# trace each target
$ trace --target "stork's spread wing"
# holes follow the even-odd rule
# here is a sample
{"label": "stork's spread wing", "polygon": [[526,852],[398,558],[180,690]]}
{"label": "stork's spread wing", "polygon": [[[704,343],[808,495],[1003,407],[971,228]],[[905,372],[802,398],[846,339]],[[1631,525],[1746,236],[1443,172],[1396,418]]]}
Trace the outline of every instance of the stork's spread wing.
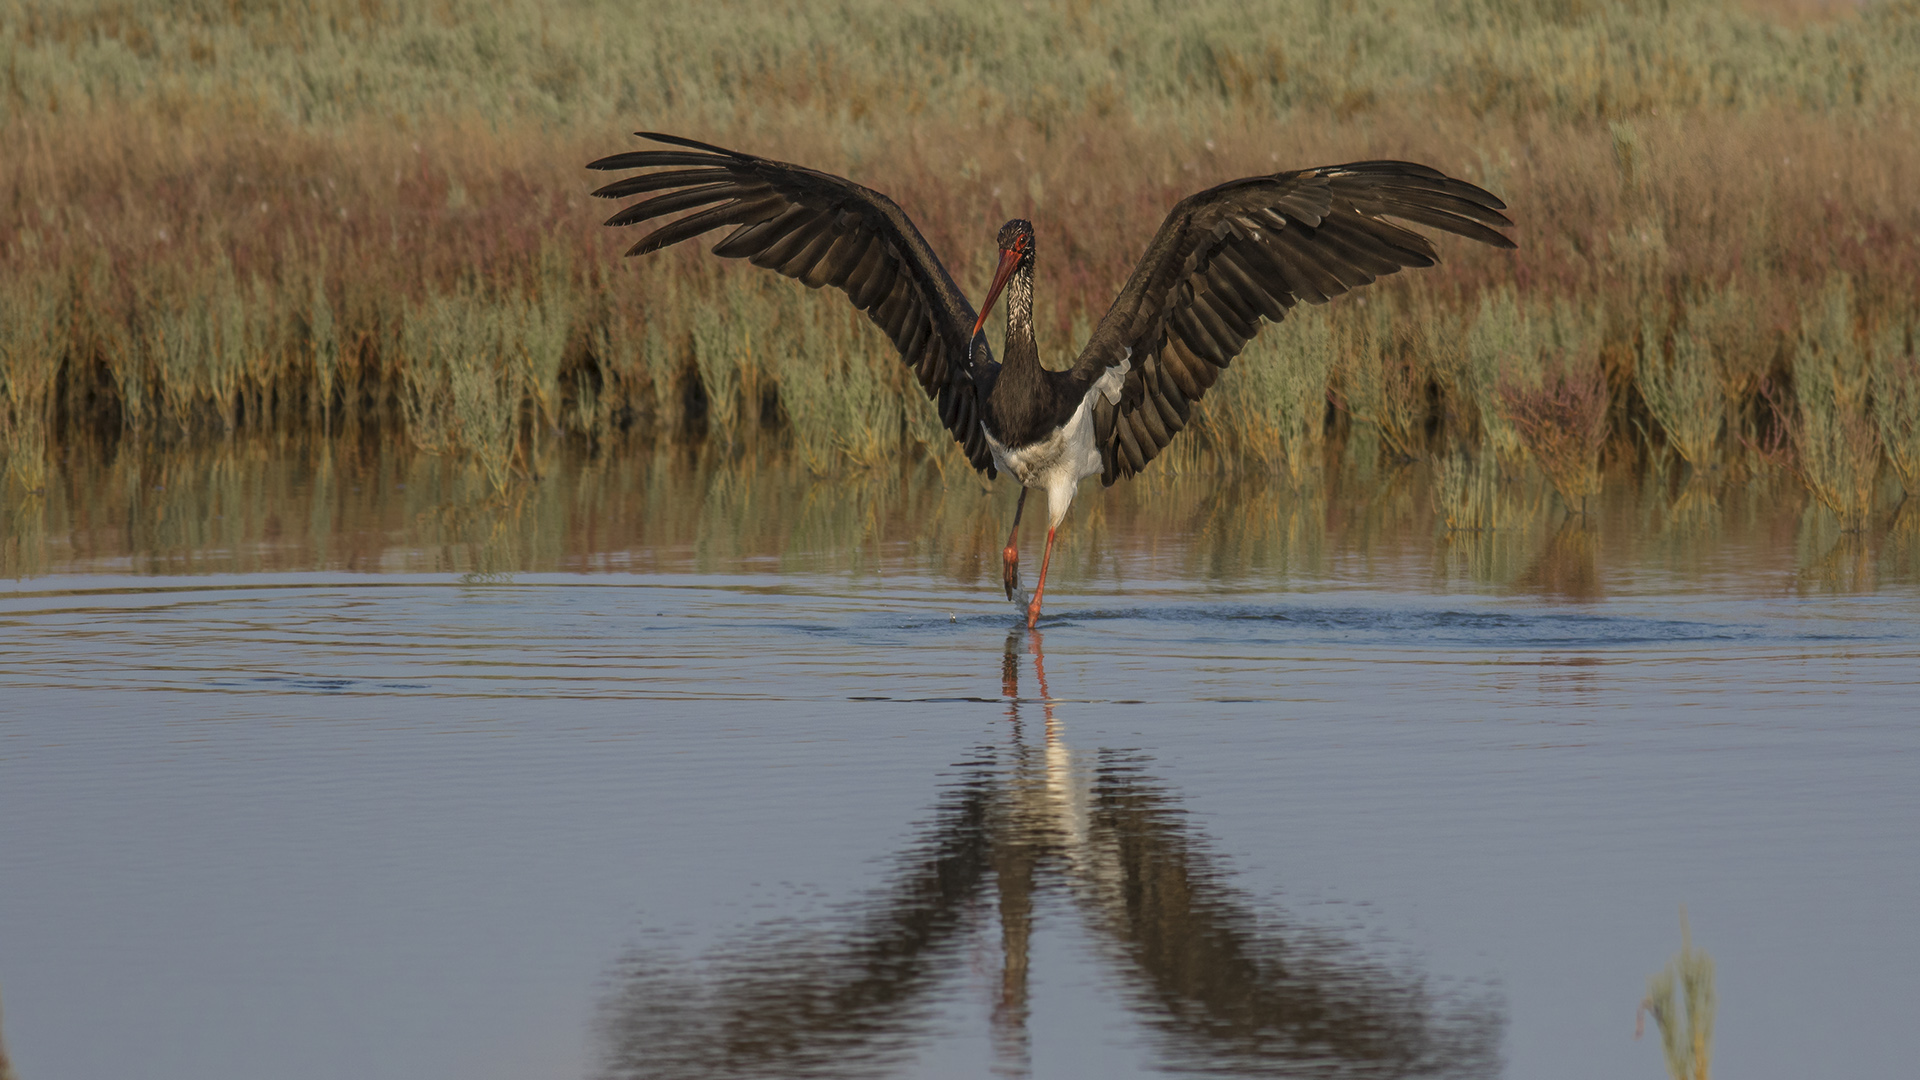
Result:
{"label": "stork's spread wing", "polygon": [[641,137],[684,149],[636,151],[602,158],[587,167],[600,170],[646,169],[592,192],[602,198],[652,195],[621,210],[604,224],[623,226],[697,209],[650,232],[626,253],[630,256],[654,251],[724,226],[733,229],[711,249],[722,257],[743,258],[818,288],[826,284],[841,289],[889,335],[974,467],[993,476],[992,458],[979,425],[980,406],[997,371],[983,337],[969,341],[976,314],[911,220],[888,197],[837,176],[673,136],[642,132]]}
{"label": "stork's spread wing", "polygon": [[1428,226],[1504,248],[1515,245],[1495,228],[1511,226],[1502,201],[1482,189],[1416,163],[1369,161],[1232,181],[1185,199],[1169,214],[1122,293],[1094,332],[1073,371],[1086,383],[1130,355],[1132,365],[1119,404],[1095,401],[1096,437],[1104,459],[1103,483],[1138,472],[1186,425],[1193,406],[1254,334],[1263,318],[1278,322],[1298,300],[1317,304],[1405,267],[1430,267],[1438,259],[1427,238],[1384,218]]}

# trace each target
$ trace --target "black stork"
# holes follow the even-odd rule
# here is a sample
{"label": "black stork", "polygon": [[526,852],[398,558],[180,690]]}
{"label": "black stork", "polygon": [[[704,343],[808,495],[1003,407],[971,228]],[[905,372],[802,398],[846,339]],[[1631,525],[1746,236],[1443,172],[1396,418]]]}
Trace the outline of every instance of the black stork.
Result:
{"label": "black stork", "polygon": [[[1106,485],[1141,471],[1186,424],[1194,406],[1266,319],[1278,322],[1299,301],[1318,304],[1405,267],[1431,267],[1438,258],[1427,237],[1391,220],[1439,229],[1505,249],[1516,245],[1497,229],[1513,225],[1496,195],[1423,165],[1391,160],[1365,161],[1237,179],[1190,196],[1173,207],[1125,286],[1069,370],[1049,371],[1040,362],[1032,325],[1035,246],[1031,222],[1011,219],[998,232],[1000,261],[984,304],[976,313],[909,217],[887,196],[832,174],[670,135],[640,132],[639,137],[674,147],[617,154],[590,163],[595,170],[646,170],[593,191],[603,199],[660,193],[624,208],[604,224],[623,226],[695,210],[651,231],[625,254],[642,255],[726,226],[732,229],[711,251],[777,271],[813,287],[836,286],[889,335],[972,466],[990,478],[1005,470],[1023,485],[1003,556],[1006,596],[1024,605],[1029,629],[1038,619],[1051,548],[1081,480],[1098,473]],[[1016,530],[1028,489],[1047,492],[1050,518],[1039,578],[1030,600],[1020,595]],[[1004,290],[1009,301],[1003,360],[995,363],[980,328]]]}

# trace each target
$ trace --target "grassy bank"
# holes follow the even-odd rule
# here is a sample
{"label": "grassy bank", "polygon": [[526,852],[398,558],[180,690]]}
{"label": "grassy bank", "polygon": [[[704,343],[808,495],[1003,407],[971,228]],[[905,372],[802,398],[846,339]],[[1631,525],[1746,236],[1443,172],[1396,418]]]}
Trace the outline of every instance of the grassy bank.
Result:
{"label": "grassy bank", "polygon": [[0,428],[13,489],[41,489],[62,446],[81,440],[199,441],[244,431],[358,433],[475,459],[497,491],[527,482],[565,439],[699,442],[789,453],[814,471],[873,466],[912,453],[959,466],[881,335],[840,300],[688,249],[624,262],[582,166],[640,127],[677,131],[844,173],[897,197],[977,298],[999,221],[1026,214],[1039,230],[1043,348],[1060,361],[1103,309],[1167,208],[1185,193],[1240,174],[1365,157],[1422,159],[1498,191],[1515,210],[1517,255],[1442,245],[1445,262],[1266,332],[1218,386],[1165,467],[1309,473],[1354,452],[1432,460],[1457,481],[1457,528],[1479,528],[1486,484],[1536,466],[1575,508],[1594,492],[1600,467],[1624,459],[1692,470],[1778,468],[1797,477],[1850,528],[1920,480],[1919,207],[1906,181],[1920,171],[1920,5],[1802,6],[1664,3],[1226,4],[941,5],[913,14],[876,1],[823,7],[750,4],[0,3],[0,142]]}

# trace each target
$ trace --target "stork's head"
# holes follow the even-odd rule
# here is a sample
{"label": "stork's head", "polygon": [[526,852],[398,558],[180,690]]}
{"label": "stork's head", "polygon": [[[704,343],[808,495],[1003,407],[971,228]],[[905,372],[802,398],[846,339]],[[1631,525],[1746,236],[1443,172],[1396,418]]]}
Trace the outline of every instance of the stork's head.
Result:
{"label": "stork's head", "polygon": [[1027,261],[1031,261],[1033,249],[1034,233],[1032,223],[1025,219],[1011,219],[1004,224],[998,235],[997,243],[1004,260],[1008,254],[1017,254]]}
{"label": "stork's head", "polygon": [[985,302],[980,310],[972,335],[977,335],[1007,283],[1017,270],[1031,272],[1034,255],[1034,234],[1031,222],[1025,219],[1012,219],[1005,223],[999,233],[997,241],[1000,253],[1000,262]]}

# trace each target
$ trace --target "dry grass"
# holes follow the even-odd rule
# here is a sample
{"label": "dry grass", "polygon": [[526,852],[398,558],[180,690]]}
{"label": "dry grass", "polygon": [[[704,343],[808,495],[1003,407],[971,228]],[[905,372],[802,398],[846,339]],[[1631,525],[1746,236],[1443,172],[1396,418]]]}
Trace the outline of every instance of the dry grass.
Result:
{"label": "dry grass", "polygon": [[1848,532],[1863,529],[1873,509],[1881,447],[1879,431],[1872,417],[1869,394],[1873,373],[1857,326],[1851,282],[1839,275],[1803,311],[1792,367],[1796,405],[1784,426],[1791,446],[1790,466],[1821,504],[1831,511]]}
{"label": "dry grass", "polygon": [[1585,513],[1588,499],[1600,491],[1599,458],[1607,434],[1608,400],[1605,378],[1596,366],[1571,365],[1558,369],[1534,389],[1513,384],[1502,388],[1501,408],[1531,455],[1573,513]]}
{"label": "dry grass", "polygon": [[[478,462],[499,489],[535,474],[554,440],[628,434],[736,448],[774,442],[817,470],[878,467],[914,455],[957,461],[881,336],[839,301],[687,249],[623,263],[579,164],[621,146],[632,126],[677,130],[845,174],[897,197],[977,297],[994,227],[1016,213],[1037,222],[1043,354],[1057,363],[1084,337],[1171,203],[1206,184],[1276,168],[1377,156],[1423,159],[1496,190],[1515,208],[1517,254],[1443,241],[1443,262],[1260,338],[1210,398],[1180,463],[1312,471],[1321,455],[1360,445],[1348,425],[1402,459],[1427,456],[1439,431],[1491,449],[1511,467],[1531,456],[1569,492],[1589,485],[1594,452],[1587,367],[1550,377],[1562,311],[1582,312],[1583,353],[1603,369],[1616,440],[1641,399],[1683,456],[1735,451],[1765,435],[1764,380],[1799,365],[1798,300],[1846,273],[1859,326],[1913,326],[1920,269],[1920,213],[1906,185],[1920,171],[1918,7],[1891,3],[1840,18],[1694,4],[1480,5],[1456,11],[1361,2],[1334,19],[1308,3],[1280,18],[1224,3],[1196,5],[1169,19],[1144,0],[1033,10],[966,3],[913,12],[873,1],[826,12],[719,3],[637,17],[622,5],[444,4],[28,4],[0,0],[10,77],[0,115],[0,342],[7,469],[15,486],[43,486],[51,447],[91,436],[171,443],[250,431],[386,431]],[[1876,345],[1871,407],[1905,483],[1899,378]],[[1321,423],[1329,393],[1346,420]]]}
{"label": "dry grass", "polygon": [[1469,334],[1462,377],[1479,412],[1483,450],[1502,463],[1515,464],[1524,454],[1540,466],[1571,510],[1583,513],[1587,498],[1599,491],[1598,462],[1608,433],[1609,391],[1600,364],[1603,328],[1598,311],[1589,304],[1564,299],[1520,301],[1510,289],[1499,289],[1484,299]]}
{"label": "dry grass", "polygon": [[1636,383],[1652,416],[1657,420],[1670,446],[1696,470],[1712,464],[1732,411],[1752,395],[1768,361],[1757,306],[1736,286],[1704,289],[1681,304],[1670,333],[1657,311],[1643,321],[1640,358],[1635,370]]}
{"label": "dry grass", "polygon": [[1664,1057],[1671,1080],[1710,1080],[1712,1038],[1717,1009],[1713,960],[1704,950],[1693,948],[1684,907],[1681,913],[1682,948],[1663,970],[1649,979],[1648,994],[1641,1004],[1641,1013],[1653,1016],[1661,1039]]}
{"label": "dry grass", "polygon": [[44,359],[53,354],[65,323],[65,292],[56,276],[45,272],[14,283],[11,289],[0,289],[0,436],[6,464],[6,478],[32,493],[44,489],[55,366]]}
{"label": "dry grass", "polygon": [[1325,441],[1329,375],[1337,354],[1327,311],[1300,308],[1278,326],[1269,327],[1231,364],[1231,377],[1222,379],[1211,392],[1192,437],[1207,442],[1209,452],[1246,467],[1268,467],[1281,469],[1296,484],[1319,470]]}
{"label": "dry grass", "polygon": [[1371,427],[1394,455],[1404,461],[1425,456],[1432,410],[1430,388],[1436,369],[1446,366],[1436,362],[1431,343],[1435,335],[1447,335],[1456,329],[1458,320],[1429,306],[1425,311],[1408,312],[1401,292],[1382,290],[1379,294],[1358,298],[1350,308],[1338,354],[1339,365],[1336,375],[1338,398],[1354,422]]}
{"label": "dry grass", "polygon": [[1476,410],[1483,447],[1503,463],[1512,464],[1519,460],[1524,444],[1503,403],[1503,388],[1513,392],[1536,385],[1539,379],[1539,344],[1535,337],[1533,320],[1510,287],[1501,287],[1483,295],[1466,339],[1463,364],[1453,381],[1465,401],[1470,401]]}
{"label": "dry grass", "polygon": [[1908,500],[1920,495],[1920,360],[1915,357],[1911,330],[1898,324],[1881,327],[1874,342],[1872,370],[1873,416],[1889,463],[1898,477]]}

